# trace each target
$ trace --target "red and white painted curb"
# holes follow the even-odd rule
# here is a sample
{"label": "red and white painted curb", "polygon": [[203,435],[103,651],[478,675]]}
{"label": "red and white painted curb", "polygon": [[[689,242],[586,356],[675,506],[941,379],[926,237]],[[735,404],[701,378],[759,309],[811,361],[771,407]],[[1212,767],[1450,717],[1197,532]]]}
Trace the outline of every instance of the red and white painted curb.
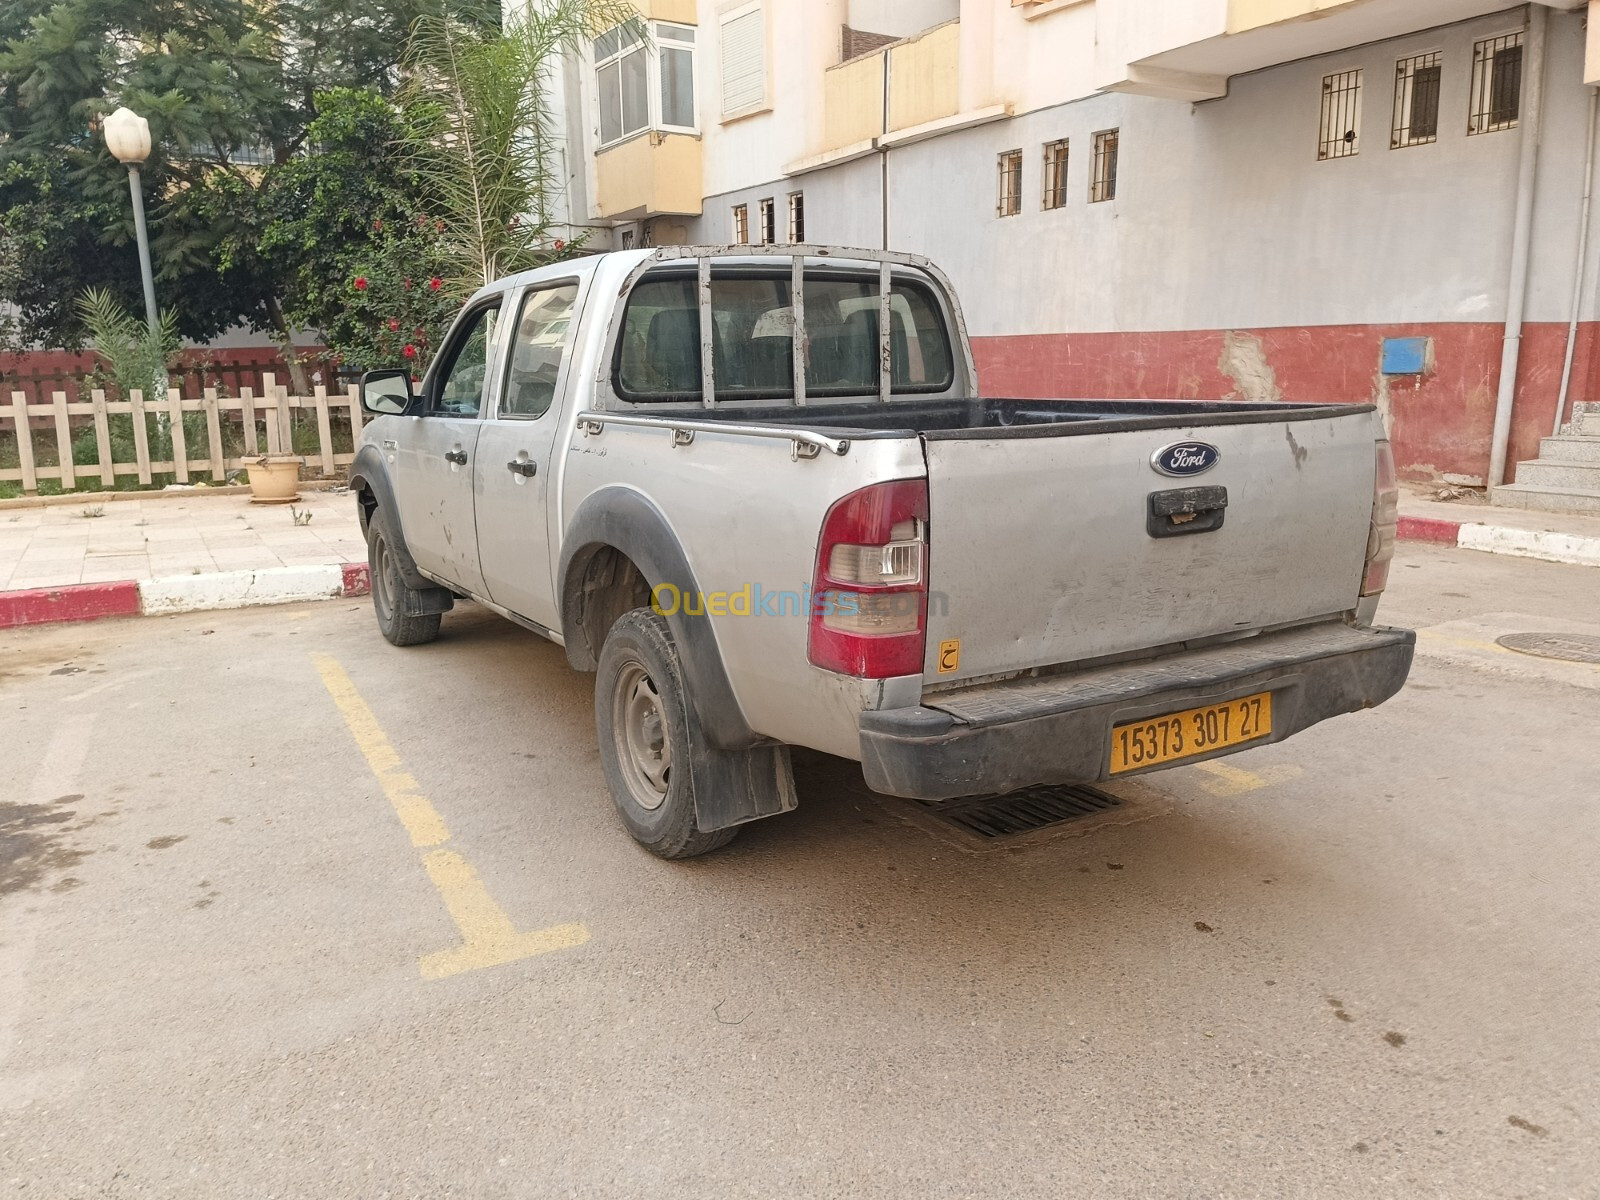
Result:
{"label": "red and white painted curb", "polygon": [[124,581],[0,592],[0,629],[55,622],[95,620],[103,617],[174,614],[366,595],[370,591],[368,567],[365,563],[343,563],[165,577],[146,581]]}
{"label": "red and white painted curb", "polygon": [[1398,538],[1504,555],[1577,565],[1600,566],[1600,537],[1450,521],[1434,518],[1401,515],[1398,522]]}

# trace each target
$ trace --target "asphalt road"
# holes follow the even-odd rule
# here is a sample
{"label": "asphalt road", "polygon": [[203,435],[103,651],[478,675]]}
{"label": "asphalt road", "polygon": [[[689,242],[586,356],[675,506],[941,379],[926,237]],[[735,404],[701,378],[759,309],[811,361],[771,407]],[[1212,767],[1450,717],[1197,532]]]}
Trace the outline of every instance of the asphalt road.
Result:
{"label": "asphalt road", "polygon": [[630,843],[609,808],[595,752],[589,678],[568,672],[561,651],[478,610],[458,610],[435,645],[401,652],[381,643],[364,602],[18,631],[0,637],[0,1190],[15,1197],[1159,1197],[1595,1197],[1600,1172],[1600,893],[1593,864],[1600,839],[1600,671],[1493,651],[1489,632],[1600,622],[1600,571],[1404,546],[1384,618],[1429,627],[1411,686],[1392,703],[1206,769],[1189,766],[1117,787],[1123,807],[1073,826],[981,848],[866,790],[848,763],[803,757],[800,811],[751,828],[721,854],[679,865],[657,861]]}

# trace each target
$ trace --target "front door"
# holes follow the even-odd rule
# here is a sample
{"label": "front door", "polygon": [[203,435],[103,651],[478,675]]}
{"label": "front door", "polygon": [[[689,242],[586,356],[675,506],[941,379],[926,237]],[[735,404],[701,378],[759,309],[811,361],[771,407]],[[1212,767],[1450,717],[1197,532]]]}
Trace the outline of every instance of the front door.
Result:
{"label": "front door", "polygon": [[497,346],[496,333],[499,299],[465,314],[455,327],[424,388],[424,414],[414,419],[398,436],[396,501],[407,546],[421,571],[479,596],[485,591],[478,554],[473,487],[473,460],[478,449],[483,414],[487,410]]}
{"label": "front door", "polygon": [[477,514],[482,571],[490,600],[548,629],[558,626],[551,547],[552,499],[559,494],[552,483],[552,453],[570,370],[570,347],[578,321],[579,283],[570,280],[532,286],[522,298],[509,338],[505,378],[494,419],[483,423],[478,446],[479,500]]}

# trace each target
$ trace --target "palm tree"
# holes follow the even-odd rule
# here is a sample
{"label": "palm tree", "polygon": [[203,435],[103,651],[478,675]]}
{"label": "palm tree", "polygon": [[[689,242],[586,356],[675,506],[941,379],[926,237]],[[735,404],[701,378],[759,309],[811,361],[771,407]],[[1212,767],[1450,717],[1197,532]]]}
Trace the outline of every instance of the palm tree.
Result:
{"label": "palm tree", "polygon": [[531,0],[499,29],[460,10],[425,15],[414,25],[404,66],[408,76],[399,97],[418,136],[412,149],[412,168],[440,208],[452,288],[465,295],[500,277],[548,261],[549,194],[559,181],[551,134],[548,90],[554,65],[563,54],[579,49],[586,39],[622,24],[645,33],[637,9],[624,0]]}

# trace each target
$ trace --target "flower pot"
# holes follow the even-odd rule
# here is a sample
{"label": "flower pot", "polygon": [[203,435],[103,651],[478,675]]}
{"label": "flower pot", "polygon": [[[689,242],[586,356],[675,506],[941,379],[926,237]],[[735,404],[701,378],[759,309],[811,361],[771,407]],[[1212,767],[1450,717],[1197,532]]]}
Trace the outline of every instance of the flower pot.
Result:
{"label": "flower pot", "polygon": [[256,460],[249,460],[246,465],[253,503],[286,503],[298,499],[298,485],[301,460],[298,456],[286,455],[268,455]]}

